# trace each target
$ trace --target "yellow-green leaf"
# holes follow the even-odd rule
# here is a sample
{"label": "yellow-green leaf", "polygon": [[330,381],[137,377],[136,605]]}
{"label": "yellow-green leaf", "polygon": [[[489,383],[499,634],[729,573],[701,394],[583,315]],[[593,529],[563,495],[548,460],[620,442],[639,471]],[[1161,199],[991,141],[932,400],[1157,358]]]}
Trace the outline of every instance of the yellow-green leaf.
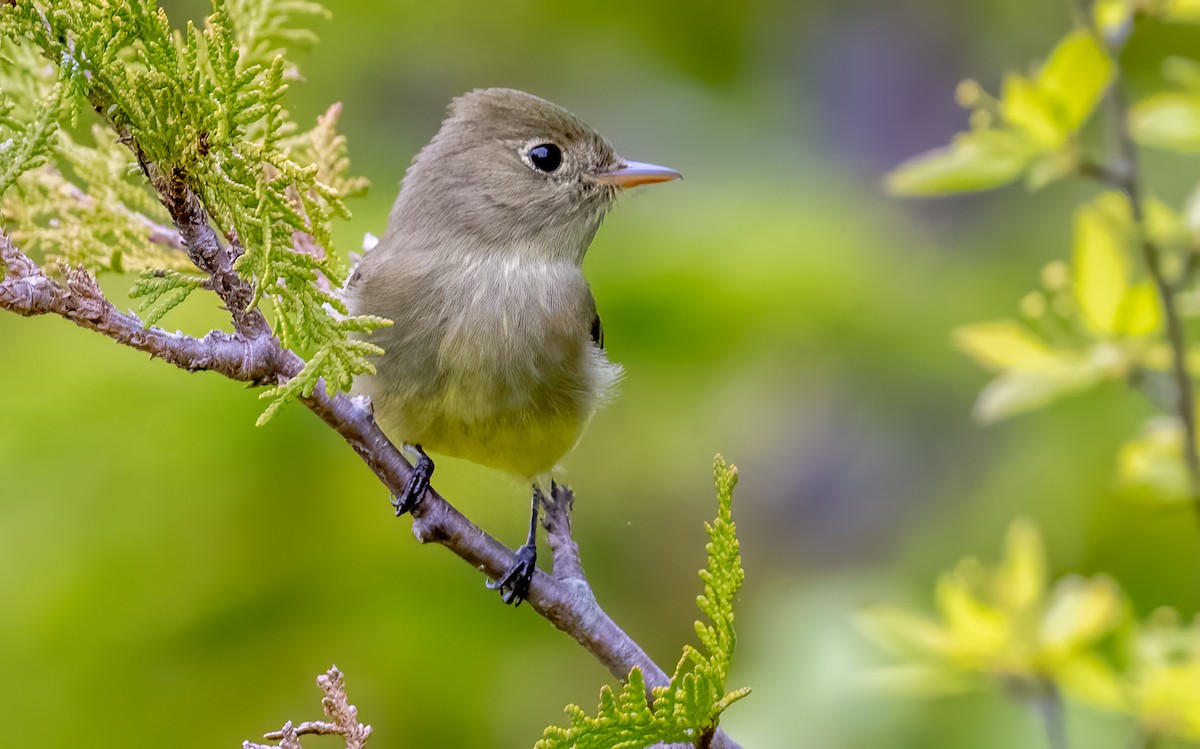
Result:
{"label": "yellow-green leaf", "polygon": [[1074,148],[1064,148],[1037,157],[1026,173],[1026,186],[1031,190],[1038,190],[1053,182],[1072,175],[1077,171],[1079,164],[1079,151]]}
{"label": "yellow-green leaf", "polygon": [[1171,503],[1189,501],[1191,497],[1191,484],[1188,472],[1183,460],[1183,431],[1175,420],[1162,418],[1150,421],[1141,436],[1124,444],[1118,454],[1118,476],[1121,485],[1132,497],[1151,501]]}
{"label": "yellow-green leaf", "polygon": [[955,651],[952,655],[963,665],[975,665],[993,658],[1004,649],[1011,636],[1012,622],[999,610],[976,596],[971,579],[979,572],[978,564],[968,560],[940,578],[936,588],[937,607],[944,620],[949,637]]}
{"label": "yellow-green leaf", "polygon": [[1158,331],[1162,324],[1162,309],[1155,286],[1149,280],[1133,285],[1126,294],[1120,310],[1118,332],[1124,335],[1132,337],[1148,335]]}
{"label": "yellow-green leaf", "polygon": [[1019,519],[1010,526],[1006,540],[1004,558],[996,574],[997,594],[1003,605],[1012,613],[1030,609],[1040,601],[1045,592],[1047,577],[1042,539],[1036,525],[1027,519]]}
{"label": "yellow-green leaf", "polygon": [[1192,660],[1177,664],[1160,664],[1155,668],[1146,669],[1139,680],[1137,696],[1139,700],[1138,711],[1140,720],[1151,729],[1166,735],[1172,735],[1192,741],[1200,738],[1200,663]]}
{"label": "yellow-green leaf", "polygon": [[1077,210],[1075,220],[1073,260],[1074,286],[1076,300],[1089,327],[1101,334],[1115,334],[1119,331],[1120,313],[1129,285],[1130,269],[1126,246],[1128,228],[1108,205],[1109,201],[1100,199]]}
{"label": "yellow-green leaf", "polygon": [[1184,236],[1189,238],[1194,237],[1200,237],[1200,186],[1196,186],[1189,194],[1185,200],[1183,211],[1180,217],[1184,232]]}
{"label": "yellow-green leaf", "polygon": [[1179,22],[1200,22],[1200,0],[1165,0],[1161,17],[1165,20]]}
{"label": "yellow-green leaf", "polygon": [[875,606],[862,611],[856,619],[857,628],[869,639],[882,649],[894,655],[913,656],[944,654],[947,648],[947,635],[941,627],[928,619],[891,606]]}
{"label": "yellow-green leaf", "polygon": [[1105,371],[1089,362],[1080,361],[1071,365],[1043,371],[1006,371],[987,385],[977,398],[974,408],[975,417],[985,423],[991,423],[1021,413],[1037,409],[1063,397],[1092,387],[1106,377]]}
{"label": "yellow-green leaf", "polygon": [[904,162],[885,177],[886,189],[892,194],[914,196],[932,196],[992,189],[1016,180],[1029,162],[1034,152],[1033,144],[1022,135],[1002,130],[980,130],[960,134],[947,146],[926,152]]}
{"label": "yellow-green leaf", "polygon": [[1150,96],[1133,106],[1129,114],[1129,124],[1132,134],[1140,144],[1183,152],[1200,152],[1200,94],[1172,92],[1163,92]]}
{"label": "yellow-green leaf", "polygon": [[1070,132],[1078,130],[1092,114],[1114,77],[1115,65],[1100,42],[1091,31],[1080,29],[1069,34],[1057,45],[1037,77],[1037,86],[1048,101],[1053,102],[1060,117],[1060,125]]}
{"label": "yellow-green leaf", "polygon": [[1058,116],[1054,105],[1034,82],[1023,76],[1011,74],[1005,78],[1000,102],[1001,114],[1006,122],[1022,129],[1036,144],[1040,150],[1055,150],[1062,146],[1068,135],[1068,131]]}
{"label": "yellow-green leaf", "polygon": [[1200,89],[1200,62],[1190,58],[1175,56],[1164,59],[1162,66],[1162,74],[1165,79],[1181,87],[1195,91]]}
{"label": "yellow-green leaf", "polygon": [[1027,328],[1012,320],[1001,320],[967,325],[957,328],[952,335],[957,347],[981,365],[994,370],[1013,369],[1024,371],[1034,371],[1056,368],[1062,364],[1062,359]]}
{"label": "yellow-green leaf", "polygon": [[1055,664],[1053,668],[1053,676],[1055,681],[1066,694],[1094,705],[1111,710],[1126,710],[1128,702],[1120,679],[1111,666],[1095,655],[1090,653],[1080,655],[1061,663]]}
{"label": "yellow-green leaf", "polygon": [[[1158,342],[1140,349],[1137,353],[1137,365],[1141,368],[1163,372],[1171,370],[1173,366],[1174,356],[1174,349],[1166,342]],[[1186,367],[1190,371],[1200,371],[1200,349],[1190,349],[1185,356]]]}
{"label": "yellow-green leaf", "polygon": [[[1162,247],[1169,247],[1188,242],[1191,236],[1191,231],[1184,216],[1179,212],[1156,198],[1151,197],[1144,201],[1146,220],[1147,233],[1152,241]],[[1190,196],[1188,200],[1189,206],[1192,199]]]}
{"label": "yellow-green leaf", "polygon": [[1120,622],[1124,611],[1119,588],[1108,578],[1099,576],[1089,579],[1070,577],[1062,579],[1055,585],[1047,613],[1042,622],[1040,639],[1046,649],[1057,656],[1083,650],[1113,630]]}

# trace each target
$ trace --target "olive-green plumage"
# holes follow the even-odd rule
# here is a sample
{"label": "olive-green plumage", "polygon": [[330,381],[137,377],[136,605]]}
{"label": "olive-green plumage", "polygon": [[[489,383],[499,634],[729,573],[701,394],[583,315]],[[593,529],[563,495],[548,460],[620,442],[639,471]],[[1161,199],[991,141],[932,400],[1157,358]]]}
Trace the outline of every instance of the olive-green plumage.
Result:
{"label": "olive-green plumage", "polygon": [[413,159],[380,243],[365,254],[345,290],[351,313],[384,316],[396,324],[372,333],[370,339],[384,349],[375,373],[355,386],[372,398],[377,420],[392,440],[459,457],[531,478],[547,475],[578,440],[591,415],[611,394],[622,373],[601,347],[595,302],[581,269],[584,254],[621,187],[669,179],[675,172],[623,160],[604,138],[564,109],[526,93],[507,89],[476,90],[455,100],[436,137]]}

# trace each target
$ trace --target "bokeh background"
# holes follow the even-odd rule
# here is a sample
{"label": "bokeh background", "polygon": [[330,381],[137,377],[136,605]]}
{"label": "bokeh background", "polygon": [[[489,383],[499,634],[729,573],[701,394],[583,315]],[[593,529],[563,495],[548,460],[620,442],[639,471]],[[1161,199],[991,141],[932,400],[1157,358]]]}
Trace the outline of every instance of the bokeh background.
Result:
{"label": "bokeh background", "polygon": [[[576,531],[599,600],[662,665],[671,666],[692,634],[706,520],[714,513],[710,458],[719,450],[742,469],[735,507],[748,575],[738,608],[739,648],[730,685],[755,688],[724,722],[744,746],[842,749],[1040,746],[1037,720],[996,692],[923,703],[865,689],[863,675],[882,660],[851,626],[857,608],[881,600],[929,607],[934,576],[967,553],[994,560],[1010,518],[1030,515],[1046,529],[1055,573],[1107,571],[1124,585],[1141,614],[1166,603],[1191,614],[1200,604],[1200,546],[1193,517],[1123,502],[1111,489],[1115,452],[1150,410],[1141,398],[1114,385],[991,428],[972,423],[969,409],[986,376],[951,347],[948,331],[967,322],[1009,315],[1044,263],[1068,252],[1071,208],[1092,188],[1064,183],[1032,198],[1018,187],[989,196],[905,204],[881,193],[880,175],[908,155],[942,143],[966,121],[952,101],[955,82],[972,76],[994,91],[1003,71],[1042,56],[1067,27],[1067,4],[1025,0],[769,0],[662,2],[367,3],[330,0],[333,19],[317,27],[322,42],[299,60],[308,82],[294,86],[289,106],[305,122],[339,99],[354,169],[373,183],[339,234],[342,251],[357,250],[366,231],[380,233],[406,164],[435,131],[450,98],[476,86],[522,87],[567,106],[606,134],[627,156],[677,167],[685,181],[636,191],[611,215],[586,260],[613,356],[628,372],[620,399],[599,415],[566,466],[577,494]],[[5,742],[14,746],[233,747],[284,722],[318,717],[314,676],[336,662],[379,747],[529,747],[570,701],[592,708],[606,671],[527,609],[504,608],[477,573],[443,551],[419,546],[390,512],[385,491],[334,434],[298,406],[258,429],[256,393],[210,374],[189,375],[56,320],[0,316],[0,704],[5,705]],[[437,487],[498,538],[519,544],[526,517],[526,488],[501,474],[447,459],[438,464]],[[1200,31],[1148,29],[1125,56],[1136,86],[1168,55],[1197,50]],[[1073,709],[1068,720],[1082,747],[1123,747],[1128,737],[1120,721]],[[1150,157],[1147,171],[1159,194],[1176,199],[1196,181],[1196,162]],[[223,321],[211,300],[195,300],[165,322],[197,333]],[[208,13],[202,0],[160,0],[177,26]],[[118,298],[129,279],[105,281]]]}

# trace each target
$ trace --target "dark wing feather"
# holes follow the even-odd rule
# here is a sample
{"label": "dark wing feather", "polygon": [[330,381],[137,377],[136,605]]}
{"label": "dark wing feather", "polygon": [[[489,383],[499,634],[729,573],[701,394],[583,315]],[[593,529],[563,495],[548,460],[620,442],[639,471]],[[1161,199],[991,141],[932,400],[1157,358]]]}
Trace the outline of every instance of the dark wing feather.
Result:
{"label": "dark wing feather", "polygon": [[600,349],[604,349],[604,331],[601,319],[597,312],[592,322],[590,334],[591,339]]}

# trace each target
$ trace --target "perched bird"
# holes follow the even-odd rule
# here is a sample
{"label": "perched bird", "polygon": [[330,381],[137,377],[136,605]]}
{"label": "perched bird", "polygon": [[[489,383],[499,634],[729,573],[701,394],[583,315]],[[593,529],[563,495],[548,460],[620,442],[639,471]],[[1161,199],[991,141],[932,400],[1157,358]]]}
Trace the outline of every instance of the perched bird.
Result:
{"label": "perched bird", "polygon": [[536,531],[541,489],[562,457],[575,445],[594,412],[609,398],[623,371],[605,353],[602,324],[580,264],[602,220],[623,188],[677,179],[676,170],[623,159],[601,135],[563,108],[528,93],[500,88],[473,91],[454,100],[438,133],[412,160],[382,239],[362,257],[345,290],[350,312],[390,318],[395,325],[372,332],[369,339],[384,349],[375,374],[356,382],[356,390],[371,397],[377,422],[394,442],[405,445],[417,458],[406,492],[392,500],[399,516],[423,498],[434,466],[424,450],[463,458],[521,476],[534,485],[530,533],[507,572],[488,586],[498,589],[507,604],[525,599],[536,565]]}

